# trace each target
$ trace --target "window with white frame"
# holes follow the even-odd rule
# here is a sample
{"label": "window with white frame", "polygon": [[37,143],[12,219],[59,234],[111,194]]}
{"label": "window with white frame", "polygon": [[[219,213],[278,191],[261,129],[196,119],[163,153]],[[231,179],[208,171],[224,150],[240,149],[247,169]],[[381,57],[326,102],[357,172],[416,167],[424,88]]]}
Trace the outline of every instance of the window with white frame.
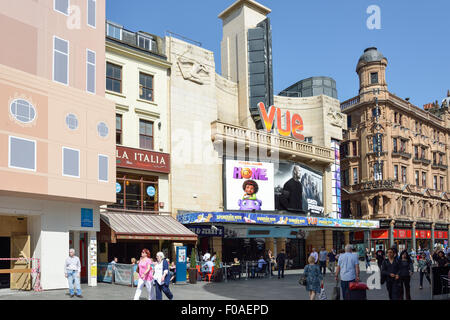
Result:
{"label": "window with white frame", "polygon": [[54,36],[53,59],[53,80],[64,84],[68,85],[69,67],[69,42],[63,39]]}
{"label": "window with white frame", "polygon": [[36,115],[36,110],[32,104],[26,100],[22,99],[16,99],[11,102],[10,107],[10,112],[13,117],[18,121],[24,123],[29,123],[33,121],[35,119]]}
{"label": "window with white frame", "polygon": [[70,1],[68,0],[54,0],[54,10],[64,14],[67,15],[69,15],[69,11]]}
{"label": "window with white frame", "polygon": [[9,136],[9,167],[14,168],[27,170],[36,171],[36,141],[17,137]]}
{"label": "window with white frame", "polygon": [[151,51],[153,46],[152,45],[152,39],[139,35],[138,36],[138,46],[144,49]]}
{"label": "window with white frame", "polygon": [[79,150],[66,147],[63,147],[62,150],[63,176],[80,177],[80,152]]}
{"label": "window with white frame", "polygon": [[118,39],[118,40],[122,40],[122,27],[108,22],[106,28],[107,36]]}
{"label": "window with white frame", "polygon": [[87,0],[87,24],[90,26],[95,28],[96,26],[96,0]]}
{"label": "window with white frame", "polygon": [[96,69],[96,54],[94,51],[87,49],[86,64],[87,68],[86,73],[86,90],[91,93],[95,93],[96,89],[95,83]]}
{"label": "window with white frame", "polygon": [[99,175],[98,177],[99,181],[109,182],[108,181],[108,156],[102,155],[98,155],[98,165]]}

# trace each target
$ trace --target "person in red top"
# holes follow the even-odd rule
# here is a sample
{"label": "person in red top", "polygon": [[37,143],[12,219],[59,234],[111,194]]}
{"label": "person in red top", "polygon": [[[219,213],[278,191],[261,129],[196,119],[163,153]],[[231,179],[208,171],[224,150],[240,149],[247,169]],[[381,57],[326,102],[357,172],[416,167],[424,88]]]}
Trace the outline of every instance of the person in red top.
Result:
{"label": "person in red top", "polygon": [[148,293],[148,300],[154,300],[154,297],[152,296],[153,276],[153,272],[151,264],[150,254],[149,250],[144,248],[141,253],[141,258],[139,261],[138,266],[139,276],[138,283],[135,295],[133,300],[139,300],[142,291],[142,287],[145,285],[147,289]]}

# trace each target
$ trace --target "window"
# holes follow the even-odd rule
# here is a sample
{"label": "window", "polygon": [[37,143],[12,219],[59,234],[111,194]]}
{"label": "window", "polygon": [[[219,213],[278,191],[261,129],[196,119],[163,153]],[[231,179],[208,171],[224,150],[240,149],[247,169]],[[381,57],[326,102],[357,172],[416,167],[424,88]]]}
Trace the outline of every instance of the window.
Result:
{"label": "window", "polygon": [[122,27],[111,23],[107,23],[107,36],[120,40],[122,40]]}
{"label": "window", "polygon": [[397,138],[393,138],[393,152],[395,152],[396,154],[397,150]]}
{"label": "window", "polygon": [[99,174],[98,179],[99,181],[108,182],[108,156],[102,155],[98,155],[98,166]]}
{"label": "window", "polygon": [[443,154],[439,154],[439,165],[442,165],[443,163]]}
{"label": "window", "polygon": [[377,84],[378,82],[378,73],[374,72],[376,73],[370,73],[371,83],[372,84]]}
{"label": "window", "polygon": [[433,186],[434,190],[437,190],[437,176],[433,176]]}
{"label": "window", "polygon": [[357,156],[357,142],[355,141],[352,142],[353,156]]}
{"label": "window", "polygon": [[414,157],[415,159],[419,159],[418,150],[418,146],[414,146]]}
{"label": "window", "polygon": [[422,172],[422,187],[425,188],[426,188],[426,172]]}
{"label": "window", "polygon": [[344,186],[348,186],[349,184],[349,174],[348,169],[346,169],[342,171],[342,177],[343,181],[342,181]]}
{"label": "window", "polygon": [[347,115],[347,127],[350,128],[351,128],[352,122],[351,117],[352,119],[351,115]]}
{"label": "window", "polygon": [[437,163],[437,156],[435,152],[433,152],[433,164],[436,165]]}
{"label": "window", "polygon": [[63,157],[62,161],[63,165],[63,176],[80,177],[79,167],[80,161],[80,151],[76,149],[66,148],[68,147],[63,147],[62,149],[63,153],[62,157]]}
{"label": "window", "polygon": [[148,121],[144,120],[140,120],[139,124],[140,128],[140,148],[145,149],[153,150],[153,122]]}
{"label": "window", "polygon": [[425,148],[421,147],[421,159],[425,159]]}
{"label": "window", "polygon": [[440,189],[438,190],[443,191],[444,191],[444,178],[442,177],[440,177]]}
{"label": "window", "polygon": [[311,137],[305,137],[304,140],[304,142],[312,144],[313,142],[313,138]]}
{"label": "window", "polygon": [[383,180],[383,162],[375,162],[373,166],[374,174],[374,181]]}
{"label": "window", "polygon": [[380,197],[376,196],[372,199],[372,203],[373,213],[375,216],[378,212],[379,210],[378,201],[379,203],[378,198]]}
{"label": "window", "polygon": [[120,66],[109,63],[107,63],[106,78],[106,89],[110,91],[115,91],[113,92],[121,93],[122,91],[122,67]]}
{"label": "window", "polygon": [[378,154],[382,152],[382,134],[378,133],[373,136],[373,152],[377,153]]}
{"label": "window", "polygon": [[124,174],[119,172],[117,173],[116,188],[116,203],[108,206],[109,207],[118,208],[128,210],[151,211],[159,211],[159,206],[158,177],[152,176],[144,176],[128,174]]}
{"label": "window", "polygon": [[341,158],[344,158],[348,156],[348,143],[342,143],[340,146],[340,152]]}
{"label": "window", "polygon": [[96,54],[95,52],[88,49],[87,48],[87,53],[86,62],[87,66],[86,81],[86,89],[88,92],[95,93],[96,89],[95,87],[96,65]]}
{"label": "window", "polygon": [[419,180],[419,171],[415,171],[415,178],[416,186],[419,186],[420,185]]}
{"label": "window", "polygon": [[14,168],[28,170],[32,171],[36,171],[36,141],[17,137],[9,136],[9,167]]}
{"label": "window", "polygon": [[139,47],[150,51],[154,50],[155,42],[154,40],[148,37],[142,36],[143,35],[138,35],[138,45]]}
{"label": "window", "polygon": [[96,0],[87,0],[87,24],[90,26],[95,28],[96,26]]}
{"label": "window", "polygon": [[116,114],[116,144],[122,144],[122,115],[118,114]]}
{"label": "window", "polygon": [[142,73],[140,73],[139,76],[139,95],[140,99],[149,100],[149,101],[153,101],[153,76]]}
{"label": "window", "polygon": [[406,140],[400,139],[400,152],[401,152],[405,153],[406,151]]}
{"label": "window", "polygon": [[399,119],[397,117],[398,113],[396,112],[394,112],[394,123],[397,123],[397,119]]}
{"label": "window", "polygon": [[35,119],[36,115],[36,111],[33,105],[29,102],[25,100],[21,99],[14,99],[10,105],[10,112],[13,117],[20,122],[25,123],[29,123],[33,121]]}
{"label": "window", "polygon": [[53,59],[53,80],[64,84],[68,85],[69,67],[69,42],[54,36]]}
{"label": "window", "polygon": [[397,181],[398,181],[398,165],[394,165],[394,180]]}
{"label": "window", "polygon": [[406,185],[407,181],[407,176],[406,167],[402,166],[401,169],[402,179],[402,183],[405,183]]}
{"label": "window", "polygon": [[78,127],[78,120],[76,116],[77,115],[72,114],[68,114],[66,117],[66,124],[68,128],[72,130],[76,130]]}
{"label": "window", "polygon": [[353,184],[357,184],[358,182],[358,168],[353,168]]}
{"label": "window", "polygon": [[104,138],[108,136],[109,131],[108,127],[104,122],[100,122],[97,126],[97,129],[99,136]]}
{"label": "window", "polygon": [[70,4],[69,0],[54,0],[54,10],[64,14],[67,15],[69,15],[69,8]]}

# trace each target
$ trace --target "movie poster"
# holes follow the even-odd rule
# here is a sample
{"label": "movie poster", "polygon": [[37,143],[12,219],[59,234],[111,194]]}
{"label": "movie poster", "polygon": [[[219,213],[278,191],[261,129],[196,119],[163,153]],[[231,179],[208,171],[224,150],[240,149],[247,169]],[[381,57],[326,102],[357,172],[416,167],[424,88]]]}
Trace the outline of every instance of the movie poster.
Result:
{"label": "movie poster", "polygon": [[273,192],[274,188],[274,168],[273,163],[258,162],[234,160],[226,160],[225,176],[226,188],[226,210],[233,210],[256,211],[272,211],[275,209]]}
{"label": "movie poster", "polygon": [[306,214],[324,215],[322,184],[323,182],[323,175],[301,164],[290,162],[281,162],[274,176],[275,186],[275,206],[277,210],[286,210]]}

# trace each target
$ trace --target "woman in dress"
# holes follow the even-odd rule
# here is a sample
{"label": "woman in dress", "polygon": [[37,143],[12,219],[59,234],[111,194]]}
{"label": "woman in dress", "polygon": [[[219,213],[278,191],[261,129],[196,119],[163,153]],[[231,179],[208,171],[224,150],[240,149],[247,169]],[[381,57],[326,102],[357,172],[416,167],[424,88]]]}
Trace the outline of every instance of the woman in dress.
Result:
{"label": "woman in dress", "polygon": [[138,263],[139,273],[139,277],[136,292],[133,300],[139,300],[142,290],[142,286],[143,288],[144,284],[147,289],[148,293],[148,300],[153,300],[152,293],[152,283],[153,277],[150,257],[150,253],[148,249],[144,248],[141,253],[141,258]]}
{"label": "woman in dress", "polygon": [[313,256],[309,256],[308,261],[309,264],[305,266],[304,270],[304,274],[306,278],[306,290],[309,291],[310,300],[315,300],[316,294],[316,293],[319,294],[321,290],[321,286],[323,283],[323,276],[318,265],[315,264],[315,259]]}

